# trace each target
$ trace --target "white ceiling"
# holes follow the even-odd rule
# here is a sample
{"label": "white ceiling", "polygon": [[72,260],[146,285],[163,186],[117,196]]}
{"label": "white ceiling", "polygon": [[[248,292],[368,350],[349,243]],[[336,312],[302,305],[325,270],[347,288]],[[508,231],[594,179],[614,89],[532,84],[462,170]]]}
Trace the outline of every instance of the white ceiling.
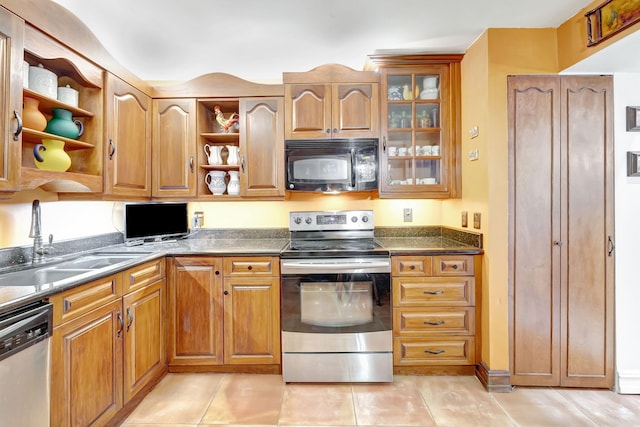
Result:
{"label": "white ceiling", "polygon": [[255,82],[280,83],[282,71],[306,71],[325,63],[339,63],[362,70],[368,54],[401,51],[428,53],[463,53],[486,28],[557,27],[589,4],[590,0],[314,0],[120,0],[97,1],[77,0],[54,0],[69,10],[86,23],[115,59],[139,77],[146,80],[186,80],[211,72],[224,72]]}

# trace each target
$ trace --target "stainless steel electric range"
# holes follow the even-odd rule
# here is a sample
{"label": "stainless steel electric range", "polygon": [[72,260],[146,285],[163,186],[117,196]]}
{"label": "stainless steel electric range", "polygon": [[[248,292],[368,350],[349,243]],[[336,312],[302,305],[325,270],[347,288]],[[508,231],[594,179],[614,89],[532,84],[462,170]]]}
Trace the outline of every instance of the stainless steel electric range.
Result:
{"label": "stainless steel electric range", "polygon": [[393,380],[390,260],[389,252],[380,246],[374,237],[373,212],[368,210],[353,211],[305,212],[290,212],[290,242],[281,254],[282,296],[282,360],[283,378],[285,382],[389,382]]}

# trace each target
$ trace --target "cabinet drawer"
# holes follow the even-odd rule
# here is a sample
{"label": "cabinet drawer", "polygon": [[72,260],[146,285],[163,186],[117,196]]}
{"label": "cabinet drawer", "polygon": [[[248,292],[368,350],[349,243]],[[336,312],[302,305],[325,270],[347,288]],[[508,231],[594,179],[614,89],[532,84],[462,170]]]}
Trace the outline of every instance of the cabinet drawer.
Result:
{"label": "cabinet drawer", "polygon": [[471,307],[453,308],[425,308],[398,308],[393,310],[393,336],[423,336],[427,334],[468,335],[473,335],[475,332],[475,308]]}
{"label": "cabinet drawer", "polygon": [[475,363],[475,339],[472,337],[436,337],[428,339],[408,338],[394,338],[394,365],[466,365]]}
{"label": "cabinet drawer", "polygon": [[53,295],[49,300],[53,303],[54,311],[53,315],[54,327],[77,317],[114,300],[121,297],[122,293],[122,274],[117,274],[96,280],[61,293]]}
{"label": "cabinet drawer", "polygon": [[408,277],[406,278],[392,278],[393,306],[422,306],[426,305],[437,306],[471,306],[475,305],[474,277],[436,277],[426,278]]}
{"label": "cabinet drawer", "polygon": [[231,258],[224,258],[224,277],[243,275],[279,276],[279,257],[233,257]]}
{"label": "cabinet drawer", "polygon": [[431,276],[432,272],[432,262],[431,257],[425,256],[396,256],[392,258],[392,276]]}
{"label": "cabinet drawer", "polygon": [[449,255],[445,256],[433,256],[433,276],[465,276],[467,275],[472,276],[474,273],[474,269],[473,256],[461,256]]}
{"label": "cabinet drawer", "polygon": [[130,292],[144,287],[164,277],[165,277],[165,258],[161,258],[136,266],[124,271],[123,293],[126,294]]}

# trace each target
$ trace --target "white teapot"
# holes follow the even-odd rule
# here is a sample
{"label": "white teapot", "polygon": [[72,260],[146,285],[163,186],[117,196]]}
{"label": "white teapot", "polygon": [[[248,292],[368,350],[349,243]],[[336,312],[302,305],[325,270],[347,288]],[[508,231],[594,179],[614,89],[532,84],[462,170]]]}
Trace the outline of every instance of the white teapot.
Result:
{"label": "white teapot", "polygon": [[224,146],[217,145],[213,145],[205,144],[204,149],[207,159],[209,165],[222,165],[222,159],[221,152]]}

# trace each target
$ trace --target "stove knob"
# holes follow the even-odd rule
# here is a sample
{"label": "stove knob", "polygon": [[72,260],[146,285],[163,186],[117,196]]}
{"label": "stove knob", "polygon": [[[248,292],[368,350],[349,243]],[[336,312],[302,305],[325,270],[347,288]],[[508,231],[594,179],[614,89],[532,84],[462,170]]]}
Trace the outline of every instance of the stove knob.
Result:
{"label": "stove knob", "polygon": [[358,220],[357,216],[352,216],[351,218],[351,222],[356,223]]}
{"label": "stove knob", "polygon": [[299,217],[295,217],[294,220],[295,224],[300,224],[302,221],[303,220]]}
{"label": "stove knob", "polygon": [[367,223],[369,221],[369,217],[367,216],[363,216],[362,218],[362,222]]}
{"label": "stove knob", "polygon": [[306,225],[307,224],[311,224],[312,222],[312,218],[310,217],[309,217],[305,218]]}

